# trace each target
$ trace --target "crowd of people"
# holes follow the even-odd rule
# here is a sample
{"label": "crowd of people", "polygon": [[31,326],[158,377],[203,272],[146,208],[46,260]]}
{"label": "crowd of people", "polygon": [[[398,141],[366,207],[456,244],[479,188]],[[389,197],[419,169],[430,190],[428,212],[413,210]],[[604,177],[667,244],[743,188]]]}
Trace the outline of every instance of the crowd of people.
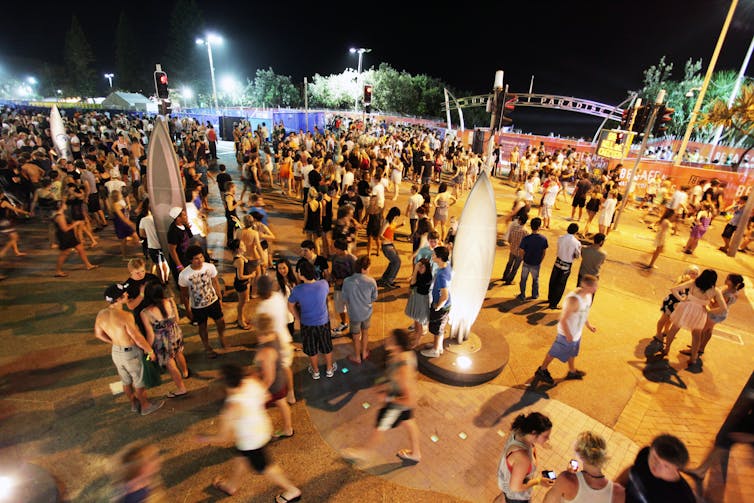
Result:
{"label": "crowd of people", "polygon": [[[232,134],[241,178],[235,181],[224,165],[218,164],[215,128],[185,118],[169,121],[185,188],[185,206],[170,208],[169,250],[161,251],[143,182],[147,166],[145,150],[152,124],[148,118],[83,113],[67,118],[73,161],[57,157],[44,115],[4,109],[0,151],[6,217],[40,214],[50,224],[50,246],[61,250],[54,276],[63,278],[65,258],[75,249],[88,270],[93,268],[84,248],[97,246],[102,230],[112,222],[124,258],[132,247],[145,256],[128,261],[128,279],[105,289],[106,306],[94,321],[96,338],[111,345],[112,358],[133,412],[149,416],[165,403],[147,398],[145,369],[151,362],[167,369],[175,387],[165,399],[177,399],[189,393],[186,383],[191,376],[179,321],[184,314],[197,327],[207,359],[219,357],[209,340],[208,319],[213,318],[220,348],[225,348],[226,314],[216,261],[207,245],[210,183],[218,185],[227,225],[225,246],[232,256],[237,328],[256,332],[255,360],[246,368],[224,365],[221,371],[228,393],[217,434],[197,437],[202,444],[235,440],[238,457],[229,478],[216,478],[215,487],[231,495],[237,491],[249,466],[281,488],[276,502],[298,501],[303,494],[269,458],[264,446],[272,439],[294,436],[290,407],[297,400],[293,391],[293,338],[298,328],[311,379],[321,380],[320,354],[327,380],[338,371],[331,339],[349,334],[354,342],[348,358],[356,366],[370,360],[370,331],[373,306],[381,292],[397,288],[402,264],[400,239],[410,242],[410,274],[405,312],[412,322],[408,330],[394,329],[385,340],[388,357],[385,403],[378,413],[375,429],[363,445],[342,452],[345,457],[364,460],[378,446],[384,432],[404,423],[411,446],[396,453],[406,463],[420,463],[419,426],[413,413],[417,405],[417,357],[440,358],[446,348],[445,335],[452,299],[452,253],[458,223],[449,210],[472,188],[485,159],[432,129],[355,121],[332,130],[287,132],[281,124],[253,128],[247,123],[237,124]],[[547,368],[555,358],[569,365],[565,379],[583,379],[586,373],[575,366],[584,327],[595,332],[588,319],[606,256],[604,249],[620,199],[616,170],[596,176],[588,170],[588,157],[571,150],[547,151],[542,145],[515,156],[510,178],[519,185],[504,237],[510,249],[502,283],[511,286],[520,267],[519,302],[539,298],[539,271],[549,245],[540,229],[548,229],[558,201],[571,205],[571,224],[559,238],[547,295],[548,307],[556,311],[565,295],[554,341],[532,382],[555,383]],[[690,501],[678,472],[689,460],[681,440],[664,434],[643,450],[620,484],[605,479],[606,441],[592,432],[581,432],[575,443],[580,461],[552,480],[537,473],[535,448],[549,438],[552,422],[537,412],[515,418],[497,473],[503,501],[528,501],[536,485],[549,487],[546,501],[608,501]],[[688,370],[698,372],[714,324],[722,322],[744,284],[741,275],[730,274],[720,290],[714,270],[696,271],[670,290],[654,341],[659,356],[666,356],[679,329],[692,331]],[[728,211],[734,214],[722,236],[731,237],[746,198],[726,208],[714,179],[696,189],[679,187],[670,198],[668,181],[641,204],[649,209],[664,208],[657,235],[669,231],[672,215],[694,215],[694,224],[707,228],[715,215]],[[303,237],[295,264],[279,252],[263,194],[285,197],[300,206]],[[123,480],[126,494],[142,494],[151,487],[144,480],[154,475],[155,455],[147,446],[128,451],[144,464]],[[4,250],[20,254],[21,237],[11,224]],[[371,257],[381,251],[389,263],[378,279],[373,276]],[[277,407],[283,425],[274,432],[264,404]],[[567,281],[578,260],[578,288],[566,294]],[[396,206],[403,182],[410,184],[407,207]],[[685,248],[692,253],[703,235],[696,231]],[[340,323],[331,325],[331,301]],[[588,232],[596,216],[598,233]],[[182,309],[170,294],[176,290]],[[688,201],[675,193],[692,193]],[[427,331],[432,341],[421,345]],[[366,254],[357,250],[366,241]],[[531,296],[526,295],[531,275]]]}

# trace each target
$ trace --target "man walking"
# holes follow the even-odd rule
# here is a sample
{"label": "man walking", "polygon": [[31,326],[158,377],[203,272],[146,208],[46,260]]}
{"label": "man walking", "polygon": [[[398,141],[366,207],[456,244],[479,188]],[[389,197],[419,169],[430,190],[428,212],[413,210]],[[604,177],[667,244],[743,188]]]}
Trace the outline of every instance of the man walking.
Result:
{"label": "man walking", "polygon": [[350,319],[350,331],[353,339],[354,355],[348,358],[358,365],[369,357],[369,331],[374,302],[376,301],[378,292],[376,281],[369,274],[371,260],[366,254],[357,260],[355,266],[356,272],[343,280],[342,293],[343,300],[345,301]]}
{"label": "man walking", "polygon": [[531,273],[532,279],[532,294],[531,299],[538,299],[539,287],[538,281],[540,266],[544,258],[548,244],[547,239],[538,232],[542,222],[539,217],[534,217],[530,224],[532,233],[523,238],[519,247],[523,250],[522,269],[520,283],[520,294],[517,298],[521,301],[527,300],[525,294],[528,277]]}
{"label": "man walking", "polygon": [[585,373],[575,368],[575,358],[579,353],[581,339],[584,326],[594,333],[597,329],[589,323],[588,318],[593,296],[597,289],[598,279],[592,275],[587,275],[582,278],[581,285],[574,291],[568,294],[558,323],[556,339],[544,359],[542,364],[535,372],[534,382],[539,380],[552,385],[554,381],[547,368],[554,358],[568,364],[569,369],[566,379],[574,379],[581,380]]}
{"label": "man walking", "polygon": [[434,343],[432,348],[420,351],[422,355],[429,358],[439,357],[443,352],[443,343],[445,327],[447,323],[451,302],[450,288],[452,275],[452,270],[449,263],[449,251],[447,247],[441,246],[436,246],[433,251],[432,260],[436,267],[433,273],[433,282],[431,292],[431,301],[429,319],[429,331],[434,337]]}
{"label": "man walking", "polygon": [[554,263],[549,282],[548,299],[550,309],[557,309],[566,287],[567,281],[570,274],[573,261],[581,256],[581,243],[575,236],[579,229],[578,224],[572,223],[567,228],[567,233],[558,238],[557,245],[557,255]]}
{"label": "man walking", "polygon": [[207,356],[212,359],[217,357],[217,353],[213,350],[208,340],[208,329],[207,324],[209,316],[215,321],[220,347],[225,348],[224,334],[225,326],[222,307],[222,291],[217,277],[218,273],[214,264],[205,262],[202,248],[196,245],[188,246],[186,254],[190,261],[190,265],[181,271],[178,278],[181,299],[190,320],[198,325],[199,334]]}
{"label": "man walking", "polygon": [[510,286],[513,282],[523,259],[523,250],[520,248],[521,240],[529,234],[524,226],[529,217],[525,214],[521,214],[512,221],[508,231],[509,253],[509,258],[502,277],[503,284]]}
{"label": "man walking", "polygon": [[146,396],[145,385],[143,381],[143,361],[145,352],[153,361],[156,357],[153,350],[135,325],[133,314],[124,311],[123,307],[129,299],[126,287],[120,284],[113,284],[105,290],[105,299],[110,305],[106,308],[101,310],[96,317],[94,331],[97,338],[112,345],[111,353],[113,362],[121,379],[123,389],[131,404],[131,410],[145,416],[159,409],[164,405],[164,401],[150,402]]}

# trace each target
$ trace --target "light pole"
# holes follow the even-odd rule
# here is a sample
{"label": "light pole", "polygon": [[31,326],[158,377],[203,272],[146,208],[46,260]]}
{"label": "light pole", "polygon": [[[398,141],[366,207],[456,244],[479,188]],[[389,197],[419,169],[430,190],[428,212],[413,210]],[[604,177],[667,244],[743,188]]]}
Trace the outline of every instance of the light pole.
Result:
{"label": "light pole", "polygon": [[358,53],[357,81],[357,91],[355,101],[355,111],[359,112],[358,111],[358,98],[360,91],[360,84],[361,82],[360,77],[362,70],[363,53],[371,52],[371,49],[367,48],[356,48],[352,47],[348,50],[351,54]]}
{"label": "light pole", "polygon": [[212,53],[212,44],[222,44],[223,40],[221,37],[213,34],[207,34],[205,38],[197,38],[196,41],[197,45],[206,45],[207,49],[210,69],[214,103],[217,114],[219,111],[219,107],[217,95],[217,90],[215,76],[215,72]]}
{"label": "light pole", "polygon": [[112,90],[113,85],[112,84],[112,80],[115,75],[112,73],[105,73],[104,76],[104,78],[108,79],[111,90]]}

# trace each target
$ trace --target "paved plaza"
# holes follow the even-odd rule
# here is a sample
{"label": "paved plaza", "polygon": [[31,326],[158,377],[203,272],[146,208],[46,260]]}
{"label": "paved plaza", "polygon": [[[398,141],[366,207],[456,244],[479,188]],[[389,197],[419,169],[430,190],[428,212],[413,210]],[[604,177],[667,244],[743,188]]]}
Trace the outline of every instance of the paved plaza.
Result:
{"label": "paved plaza", "polygon": [[[547,308],[547,284],[555,255],[555,241],[567,228],[571,202],[559,201],[550,229],[543,232],[551,243],[540,276],[540,300],[515,301],[519,286],[492,282],[474,329],[505,338],[510,348],[510,361],[499,376],[487,384],[466,388],[449,386],[421,376],[417,420],[422,433],[423,462],[405,467],[394,454],[409,441],[404,430],[391,431],[371,461],[353,467],[338,456],[339,449],[358,444],[371,430],[379,403],[373,387],[384,369],[383,339],[390,329],[410,325],[403,312],[408,296],[410,244],[404,240],[395,242],[403,260],[398,289],[380,292],[372,320],[370,361],[355,367],[347,358],[351,350],[348,336],[335,339],[335,356],[341,368],[334,378],[312,381],[306,370],[307,358],[298,350],[294,364],[298,403],[292,407],[295,437],[272,443],[269,451],[310,502],[491,501],[497,493],[496,468],[505,437],[516,414],[537,410],[548,415],[554,423],[550,444],[540,451],[542,468],[562,471],[573,456],[572,444],[579,431],[594,430],[606,437],[611,458],[605,473],[613,477],[630,465],[636,452],[660,432],[671,432],[686,442],[695,466],[711,448],[715,435],[752,370],[754,254],[739,254],[733,259],[718,251],[724,221],[717,219],[692,257],[681,253],[689,229],[681,225],[652,272],[637,266],[647,261],[654,236],[634,209],[624,212],[617,230],[610,233],[604,248],[608,255],[589,320],[599,330],[585,334],[577,366],[588,373],[583,381],[561,381],[567,367],[556,361],[550,367],[556,386],[531,390],[528,384],[554,338],[559,312]],[[188,398],[169,400],[163,409],[145,418],[131,413],[123,394],[113,394],[110,385],[118,381],[107,346],[93,337],[94,315],[105,306],[102,295],[106,286],[129,276],[111,225],[100,232],[100,245],[86,252],[99,269],[88,273],[74,254],[66,262],[67,278],[53,278],[56,251],[48,249],[46,225],[35,221],[20,225],[21,247],[29,256],[3,259],[9,278],[0,285],[0,471],[10,472],[22,462],[34,463],[52,474],[68,502],[108,501],[112,456],[130,441],[147,438],[160,447],[164,459],[163,478],[172,502],[271,501],[277,492],[264,478],[251,475],[236,496],[229,498],[210,486],[213,478],[230,470],[231,449],[201,446],[192,440],[197,433],[213,430],[224,395],[217,371],[223,362],[250,364],[255,333],[235,328],[235,293],[227,294],[225,310],[229,346],[216,361],[205,359],[196,328],[182,320],[188,364],[198,375],[187,380]],[[718,287],[729,272],[745,276],[746,289],[724,324],[719,325],[704,357],[704,373],[685,372],[687,358],[677,353],[691,341],[689,332],[680,331],[666,369],[649,367],[643,352],[654,331],[662,298],[689,263],[718,271]],[[735,446],[723,485],[720,470],[712,470],[705,482],[709,501],[741,502],[754,500],[754,454],[749,446]],[[278,238],[272,246],[284,256],[296,256],[302,235],[301,204],[264,189],[272,227]],[[217,186],[211,182],[210,245],[231,292],[232,272],[230,252],[224,250],[225,220]],[[509,213],[515,189],[495,178],[498,215]],[[236,183],[239,179],[230,143],[222,142],[221,155]],[[492,280],[499,280],[508,256],[508,247],[498,247]],[[373,257],[372,274],[378,278],[388,263],[383,255]],[[165,375],[163,386],[149,390],[149,396],[162,397],[174,386]],[[404,210],[410,185],[404,181],[396,206]],[[217,347],[216,331],[210,322],[210,341]],[[460,217],[463,199],[449,211]],[[576,271],[572,272],[567,291],[575,288]],[[536,489],[534,501],[541,501],[544,491]],[[280,420],[276,409],[270,411],[274,421]]]}

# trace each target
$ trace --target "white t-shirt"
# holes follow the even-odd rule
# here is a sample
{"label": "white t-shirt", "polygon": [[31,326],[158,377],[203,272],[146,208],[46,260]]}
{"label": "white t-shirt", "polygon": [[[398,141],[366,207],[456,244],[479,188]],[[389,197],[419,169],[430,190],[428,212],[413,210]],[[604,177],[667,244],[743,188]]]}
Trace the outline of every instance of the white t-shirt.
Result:
{"label": "white t-shirt", "polygon": [[550,206],[554,206],[556,198],[560,188],[556,183],[550,183],[545,191],[543,201],[543,205]]}
{"label": "white t-shirt", "polygon": [[265,409],[268,392],[257,379],[247,378],[241,384],[241,390],[225,399],[228,404],[237,404],[241,410],[239,416],[232,424],[238,450],[245,451],[259,449],[269,442],[272,432],[272,423]]}
{"label": "white t-shirt", "polygon": [[417,210],[420,206],[424,204],[424,198],[421,194],[417,193],[410,196],[408,203],[408,219],[418,219]]}
{"label": "white t-shirt", "polygon": [[212,280],[217,276],[217,269],[212,263],[203,263],[201,268],[197,270],[190,266],[182,270],[179,275],[178,280],[179,287],[188,287],[191,309],[199,309],[208,307],[218,300],[218,295],[214,288]]}
{"label": "white t-shirt", "polygon": [[139,230],[143,230],[147,240],[147,247],[150,249],[161,249],[161,247],[156,229],[154,222],[153,215],[149,214],[141,219],[139,226]]}
{"label": "white t-shirt", "polygon": [[301,176],[303,177],[302,182],[302,187],[305,188],[310,188],[309,177],[308,178],[309,173],[313,170],[313,165],[309,164],[307,164],[301,168]]}
{"label": "white t-shirt", "polygon": [[383,208],[385,203],[385,186],[381,183],[376,183],[372,189],[371,195],[377,196],[377,203],[380,208]]}
{"label": "white t-shirt", "polygon": [[583,329],[586,323],[592,302],[592,294],[586,294],[584,297],[577,295],[575,291],[568,294],[564,301],[564,305],[568,302],[569,298],[573,298],[577,299],[579,306],[577,312],[573,314],[566,320],[561,317],[558,323],[558,335],[566,335],[562,325],[567,324],[574,342],[579,341],[582,335]]}
{"label": "white t-shirt", "polygon": [[126,183],[119,179],[112,179],[104,184],[107,189],[109,194],[116,190],[122,193],[122,189],[126,186]]}
{"label": "white t-shirt", "polygon": [[262,300],[257,304],[256,315],[264,314],[270,317],[272,321],[272,325],[274,330],[278,335],[281,345],[287,345],[292,343],[292,338],[286,324],[293,322],[294,318],[288,309],[287,299],[279,292],[273,291],[269,299]]}
{"label": "white t-shirt", "polygon": [[344,191],[346,188],[354,183],[354,174],[351,170],[351,172],[345,172],[342,176],[342,187]]}

